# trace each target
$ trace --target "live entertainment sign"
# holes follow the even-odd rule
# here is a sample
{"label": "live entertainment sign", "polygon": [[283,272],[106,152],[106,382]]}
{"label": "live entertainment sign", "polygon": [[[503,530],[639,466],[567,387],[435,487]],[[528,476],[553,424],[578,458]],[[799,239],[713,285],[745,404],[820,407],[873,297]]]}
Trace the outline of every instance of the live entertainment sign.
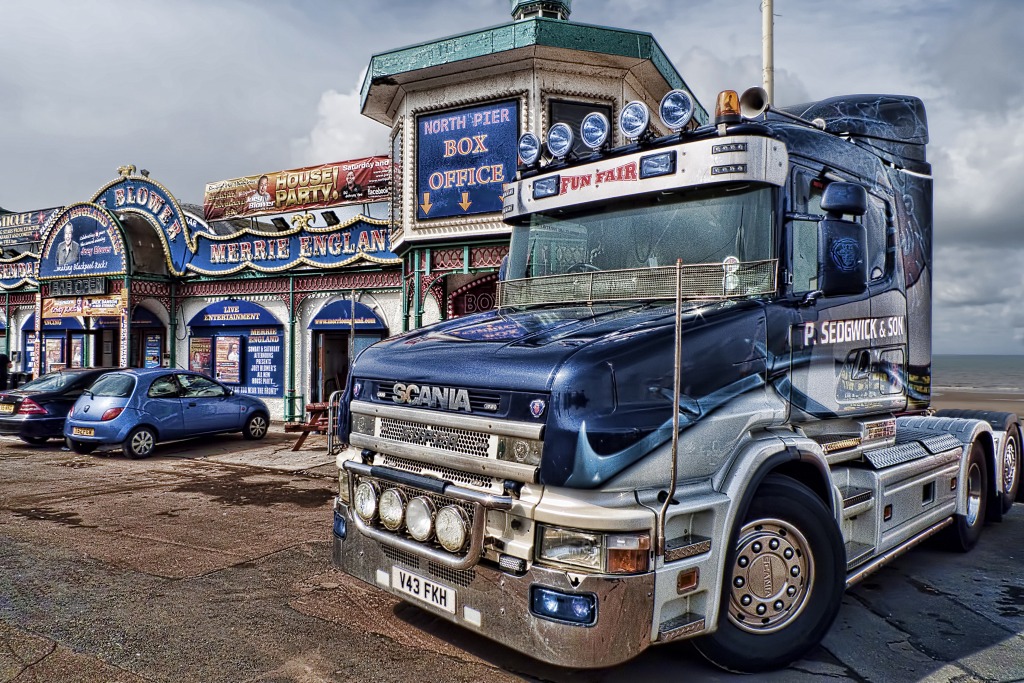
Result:
{"label": "live entertainment sign", "polygon": [[515,180],[519,124],[518,101],[507,101],[423,116],[417,118],[417,216],[419,220],[501,211],[503,184]]}

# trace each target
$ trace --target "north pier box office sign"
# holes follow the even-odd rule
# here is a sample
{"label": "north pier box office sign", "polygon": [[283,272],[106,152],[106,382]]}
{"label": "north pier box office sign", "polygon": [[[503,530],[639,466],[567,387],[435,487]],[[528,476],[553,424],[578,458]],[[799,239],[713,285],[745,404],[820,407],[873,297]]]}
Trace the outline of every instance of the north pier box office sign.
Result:
{"label": "north pier box office sign", "polygon": [[288,232],[267,233],[249,229],[229,236],[196,235],[196,252],[188,266],[189,270],[205,275],[226,275],[248,268],[266,273],[274,273],[302,266],[330,269],[347,266],[361,259],[382,265],[402,263],[391,250],[387,222],[360,216],[340,226],[324,227],[308,226],[314,219],[313,214],[301,214],[292,218],[294,227]]}
{"label": "north pier box office sign", "polygon": [[519,132],[519,105],[517,101],[506,101],[422,116],[417,119],[416,138],[417,160],[417,217],[421,220],[501,211],[503,184],[514,180],[517,167],[517,143]]}

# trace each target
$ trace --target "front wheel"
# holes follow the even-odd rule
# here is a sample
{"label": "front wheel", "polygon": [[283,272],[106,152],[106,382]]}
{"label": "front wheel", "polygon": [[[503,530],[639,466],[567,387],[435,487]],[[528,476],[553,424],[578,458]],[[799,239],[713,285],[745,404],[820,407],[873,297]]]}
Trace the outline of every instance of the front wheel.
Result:
{"label": "front wheel", "polygon": [[243,429],[243,437],[250,440],[258,440],[266,436],[268,429],[268,420],[266,416],[261,413],[255,413],[248,418]]}
{"label": "front wheel", "polygon": [[152,453],[156,444],[156,434],[150,427],[139,427],[132,431],[122,445],[122,449],[125,455],[131,459],[141,459],[149,457]]}
{"label": "front wheel", "polygon": [[696,648],[713,664],[730,671],[752,673],[782,668],[801,657],[820,642],[837,616],[845,586],[845,547],[833,515],[817,496],[805,486],[787,477],[770,475],[759,488],[745,518],[735,531],[723,586],[717,631],[695,641]]}

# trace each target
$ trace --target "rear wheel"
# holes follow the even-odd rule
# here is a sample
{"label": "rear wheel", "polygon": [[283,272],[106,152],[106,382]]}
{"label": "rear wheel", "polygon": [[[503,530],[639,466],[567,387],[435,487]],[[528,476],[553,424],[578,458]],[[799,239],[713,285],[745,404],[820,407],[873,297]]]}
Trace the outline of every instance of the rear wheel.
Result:
{"label": "rear wheel", "polygon": [[947,535],[948,545],[954,550],[966,552],[972,549],[980,538],[984,525],[988,500],[988,475],[985,463],[984,447],[976,440],[971,446],[967,466],[967,474],[962,485],[966,487],[966,513],[954,516],[954,522]]}
{"label": "rear wheel", "polygon": [[789,478],[771,474],[759,488],[746,516],[734,533],[722,592],[717,631],[695,641],[696,648],[713,664],[730,671],[753,673],[781,668],[798,659],[820,642],[836,617],[844,590],[846,573],[844,544],[832,514],[817,496],[805,486]]}
{"label": "rear wheel", "polygon": [[1021,457],[1020,434],[1018,425],[1013,424],[1008,427],[1002,450],[1002,510],[1005,514],[1010,510],[1019,493],[1021,472]]}
{"label": "rear wheel", "polygon": [[252,440],[258,440],[263,438],[267,433],[269,424],[266,416],[261,413],[255,413],[248,418],[243,429],[243,434],[244,438]]}
{"label": "rear wheel", "polygon": [[152,453],[156,444],[156,434],[151,428],[143,426],[137,428],[130,433],[128,437],[122,445],[122,449],[125,455],[132,459],[141,459],[149,457]]}
{"label": "rear wheel", "polygon": [[37,446],[45,444],[48,440],[48,437],[18,436],[24,442],[31,445]]}
{"label": "rear wheel", "polygon": [[67,444],[70,449],[76,453],[85,455],[93,452],[96,448],[96,444],[86,443],[70,439],[67,439]]}

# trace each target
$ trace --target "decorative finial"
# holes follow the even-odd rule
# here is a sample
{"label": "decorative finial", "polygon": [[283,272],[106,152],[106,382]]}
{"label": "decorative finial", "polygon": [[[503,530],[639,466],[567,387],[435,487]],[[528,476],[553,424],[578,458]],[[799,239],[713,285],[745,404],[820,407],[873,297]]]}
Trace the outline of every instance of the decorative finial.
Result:
{"label": "decorative finial", "polygon": [[118,175],[126,177],[130,176],[135,174],[136,170],[136,166],[130,164],[128,165],[124,165],[117,168]]}

